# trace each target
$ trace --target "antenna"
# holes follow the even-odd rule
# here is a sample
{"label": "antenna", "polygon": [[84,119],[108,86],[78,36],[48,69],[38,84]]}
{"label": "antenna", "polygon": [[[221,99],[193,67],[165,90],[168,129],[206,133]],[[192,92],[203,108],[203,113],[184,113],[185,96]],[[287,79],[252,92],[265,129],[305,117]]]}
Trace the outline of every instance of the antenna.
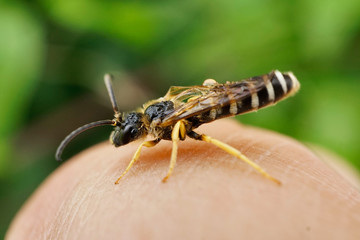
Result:
{"label": "antenna", "polygon": [[108,74],[105,74],[104,79],[105,84],[111,101],[113,109],[115,113],[115,115],[119,114],[118,106],[117,103],[113,89],[112,84],[112,79],[113,79],[112,75]]}
{"label": "antenna", "polygon": [[72,132],[62,141],[57,149],[55,156],[55,157],[57,161],[62,161],[61,156],[64,149],[67,145],[74,137],[87,130],[95,127],[107,125],[115,125],[116,123],[116,121],[112,120],[102,120],[94,122],[82,126],[78,128]]}

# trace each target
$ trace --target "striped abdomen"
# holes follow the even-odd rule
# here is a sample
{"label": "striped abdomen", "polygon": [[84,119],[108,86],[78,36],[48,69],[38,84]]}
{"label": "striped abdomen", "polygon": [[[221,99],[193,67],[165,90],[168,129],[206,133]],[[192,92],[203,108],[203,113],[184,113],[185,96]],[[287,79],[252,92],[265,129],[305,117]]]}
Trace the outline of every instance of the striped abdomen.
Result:
{"label": "striped abdomen", "polygon": [[227,84],[217,86],[219,92],[222,92],[223,98],[226,98],[221,105],[218,105],[211,109],[197,116],[195,122],[198,122],[194,125],[200,125],[203,123],[210,122],[217,119],[231,116],[258,110],[260,108],[272,105],[283,99],[296,93],[300,86],[298,81],[292,72],[281,73],[280,71],[276,70],[264,75],[254,77],[240,82],[226,83]]}

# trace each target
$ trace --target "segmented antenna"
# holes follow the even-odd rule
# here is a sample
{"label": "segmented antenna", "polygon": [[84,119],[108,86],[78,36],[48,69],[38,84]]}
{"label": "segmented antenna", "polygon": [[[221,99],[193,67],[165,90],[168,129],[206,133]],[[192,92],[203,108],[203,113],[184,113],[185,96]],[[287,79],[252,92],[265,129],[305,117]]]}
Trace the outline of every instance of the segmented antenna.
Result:
{"label": "segmented antenna", "polygon": [[118,106],[117,103],[115,95],[113,91],[112,82],[113,76],[109,74],[105,74],[104,79],[105,84],[111,101],[113,109],[115,113],[115,114],[119,114]]}
{"label": "segmented antenna", "polygon": [[55,157],[57,161],[62,161],[61,156],[64,149],[67,145],[74,137],[87,130],[95,127],[107,125],[114,125],[117,123],[113,120],[101,120],[99,121],[93,122],[82,126],[78,128],[72,132],[62,141],[57,149],[55,156]]}

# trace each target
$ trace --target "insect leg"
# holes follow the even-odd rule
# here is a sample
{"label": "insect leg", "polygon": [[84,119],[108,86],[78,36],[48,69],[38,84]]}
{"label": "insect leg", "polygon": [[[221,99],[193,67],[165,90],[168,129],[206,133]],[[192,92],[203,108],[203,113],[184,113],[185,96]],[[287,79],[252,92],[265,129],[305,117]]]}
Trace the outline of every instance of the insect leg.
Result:
{"label": "insect leg", "polygon": [[229,145],[211,137],[203,134],[199,134],[192,131],[192,132],[188,133],[188,136],[197,140],[205,141],[206,142],[211,143],[225,151],[230,154],[245,162],[251,166],[261,174],[265,177],[274,182],[280,185],[281,183],[280,181],[270,175],[256,163],[252,161],[243,154],[238,150]]}
{"label": "insect leg", "polygon": [[173,145],[172,150],[170,164],[169,169],[167,174],[163,179],[162,181],[164,182],[168,181],[167,180],[171,175],[175,166],[177,157],[178,143],[180,139],[180,137],[185,137],[186,135],[186,130],[183,121],[178,121],[175,125],[172,131],[172,135],[171,136]]}
{"label": "insect leg", "polygon": [[116,181],[115,184],[118,184],[119,182],[125,174],[129,171],[132,166],[138,159],[140,155],[141,150],[143,146],[150,147],[151,147],[155,146],[159,141],[160,143],[160,139],[156,139],[151,141],[146,141],[142,142],[138,148],[137,149],[132,159],[125,170],[124,171],[121,175]]}

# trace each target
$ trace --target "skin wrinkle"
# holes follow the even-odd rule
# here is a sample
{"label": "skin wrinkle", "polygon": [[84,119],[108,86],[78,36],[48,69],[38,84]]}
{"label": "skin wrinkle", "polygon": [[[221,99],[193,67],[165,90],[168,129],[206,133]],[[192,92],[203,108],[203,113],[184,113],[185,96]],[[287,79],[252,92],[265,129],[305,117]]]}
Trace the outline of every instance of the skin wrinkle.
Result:
{"label": "skin wrinkle", "polygon": [[[63,198],[70,201],[63,201],[63,203],[59,209],[57,213],[56,222],[52,226],[54,230],[50,232],[56,233],[50,237],[56,239],[63,235],[67,236],[70,234],[70,230],[75,218],[77,217],[78,213],[83,206],[84,208],[84,204],[89,197],[91,197],[93,190],[97,190],[91,185],[82,185],[81,182],[86,182],[87,182],[86,177],[79,176],[81,180],[77,185],[79,186],[75,192],[70,196]],[[65,226],[65,231],[64,229],[60,229],[56,226]],[[98,180],[99,185],[103,184]],[[91,164],[86,167],[90,168]],[[57,222],[58,219],[63,221]],[[100,179],[95,177],[94,179]]]}
{"label": "skin wrinkle", "polygon": [[80,210],[80,207],[84,207],[85,206],[81,203],[85,203],[85,200],[90,196],[90,192],[86,192],[80,187],[75,193],[70,200],[69,204],[68,202],[69,209],[65,209],[64,211],[64,215],[63,219],[64,219],[66,223],[66,227],[64,232],[62,232],[62,234],[65,239],[69,239],[69,235],[71,230],[75,230],[70,228],[73,226],[74,221],[75,217],[77,217]]}
{"label": "skin wrinkle", "polygon": [[65,226],[65,228],[61,230],[61,234],[59,231],[56,235],[59,237],[64,237],[65,239],[69,239],[69,234],[71,230],[71,226],[73,225],[74,219],[77,215],[77,214],[80,210],[80,207],[83,207],[83,204],[85,201],[89,196],[91,192],[87,192],[82,189],[81,185],[78,190],[75,191],[74,195],[69,198],[69,202],[65,204],[70,207],[63,209],[63,210],[60,215],[60,219],[64,219],[63,220],[59,225],[61,226]]}
{"label": "skin wrinkle", "polygon": [[[95,212],[95,208],[91,208],[89,203],[84,202],[82,205],[82,201],[75,203],[78,208],[76,212],[75,211],[72,220],[69,225],[72,225],[74,222],[75,216],[76,218],[80,211],[81,212],[85,212],[84,217],[85,215],[84,219],[80,218],[79,225],[80,227],[77,229],[82,229],[83,225],[84,227],[87,220],[88,221],[90,218],[92,214],[93,216]],[[102,184],[99,180],[98,182],[91,185],[84,185],[87,186],[83,188],[84,192],[89,192],[86,197],[88,198],[92,198],[95,204],[93,205],[98,205],[95,203],[99,203],[99,199],[95,196],[100,196],[105,192],[101,187]],[[77,193],[81,194],[81,190]],[[95,193],[99,193],[100,194],[95,194]],[[101,177],[97,178],[100,179]]]}
{"label": "skin wrinkle", "polygon": [[[265,159],[270,157],[268,156],[274,155],[276,154],[276,150],[281,148],[282,147],[287,145],[284,143],[276,143],[276,144],[267,149],[265,149],[262,147],[253,147],[260,150],[261,151],[266,151],[262,153],[261,153],[256,160],[257,163],[261,165],[262,163],[263,162],[267,160]],[[274,165],[274,168],[279,169],[281,169],[281,173],[283,170],[284,166],[279,165]],[[277,153],[277,158],[280,157],[282,157],[278,154]],[[285,166],[285,171],[288,170],[287,166],[286,168]],[[257,152],[259,152],[258,150]]]}
{"label": "skin wrinkle", "polygon": [[[69,202],[72,198],[73,193],[69,193],[65,195],[64,195],[61,202],[60,206],[55,214],[56,217],[54,218],[55,220],[50,226],[50,231],[47,232],[51,234],[46,236],[44,239],[47,239],[52,238],[57,239],[62,233],[66,233],[66,231],[66,227],[66,226],[70,226],[66,224],[68,217],[72,212],[71,210],[67,212],[69,205],[70,209],[73,205]],[[62,168],[64,168],[70,163],[66,163],[64,164],[63,164]],[[59,226],[64,226],[65,230],[63,229],[59,229]],[[83,167],[88,168],[88,165]],[[77,184],[75,185],[79,186],[81,185]],[[78,189],[75,186],[74,189]],[[85,199],[85,196],[82,198]],[[86,153],[85,151],[84,154]]]}
{"label": "skin wrinkle", "polygon": [[[324,177],[327,175],[323,175],[321,171],[318,171],[307,167],[307,163],[305,163],[301,161],[297,161],[296,159],[292,159],[291,165],[286,165],[282,166],[283,170],[282,170],[284,174],[288,174],[292,170],[296,170],[298,171],[294,171],[293,175],[301,177],[302,174],[306,175],[307,177],[311,178],[316,181],[320,177]],[[275,145],[271,148],[275,153],[277,149],[283,148],[285,149],[288,145],[289,147],[289,143],[283,143],[281,144],[277,144]],[[324,181],[320,181],[317,183],[321,184],[324,184]],[[283,156],[279,156],[283,158],[285,157]],[[327,186],[331,186],[330,184]],[[316,156],[311,156],[314,157]],[[297,167],[292,167],[295,166]]]}
{"label": "skin wrinkle", "polygon": [[[83,212],[85,217],[83,218],[77,218],[80,219],[79,224],[80,228],[79,226],[78,230],[86,229],[86,224],[90,222],[89,221],[95,217],[96,217],[96,207],[93,207],[100,205],[102,201],[100,197],[102,196],[105,191],[101,188],[102,183],[100,183],[96,185],[93,185],[90,189],[92,188],[94,192],[88,197],[90,197],[94,200],[90,203],[92,204],[85,204],[85,206],[81,206],[81,212]],[[80,235],[81,234],[81,230],[78,234]],[[99,193],[100,194],[95,194],[95,193]],[[80,212],[79,210],[78,214]]]}
{"label": "skin wrinkle", "polygon": [[[71,239],[70,234],[74,231],[76,235],[80,236],[81,232],[87,221],[91,219],[91,215],[95,215],[96,208],[91,208],[87,199],[95,199],[99,202],[98,198],[94,198],[95,193],[101,193],[106,191],[101,190],[102,181],[98,181],[93,184],[89,185],[80,183],[88,181],[86,179],[82,179],[82,180],[79,184],[78,190],[70,197],[70,201],[65,203],[69,208],[62,209],[59,215],[59,219],[63,219],[65,220],[58,225],[62,225],[66,226],[66,229],[56,233],[56,235],[52,237],[56,239],[58,238]],[[71,228],[75,223],[76,221],[79,226],[78,228]],[[78,215],[83,212],[85,213],[80,215],[85,217],[78,218]],[[95,179],[96,179],[101,179],[101,175],[97,178],[95,174]],[[97,194],[100,196],[103,194]],[[80,221],[77,220],[80,219]]]}
{"label": "skin wrinkle", "polygon": [[[57,231],[59,224],[58,226],[57,221],[53,221],[55,222],[49,222],[50,226],[49,227],[49,231],[45,231],[44,233],[47,233],[44,239],[50,239],[51,235],[59,231]],[[60,205],[57,212],[55,214],[55,219],[60,219],[61,210],[65,209],[65,207],[64,207],[66,202],[65,201],[61,201]],[[65,200],[67,196],[65,194]]]}
{"label": "skin wrinkle", "polygon": [[[288,177],[287,176],[287,174],[291,174],[291,176],[293,176],[301,178],[303,174],[307,174],[310,178],[312,175],[313,174],[309,174],[307,171],[302,169],[306,169],[306,163],[299,161],[295,158],[296,159],[292,158],[291,160],[291,164],[282,164],[279,168],[284,175],[284,178]],[[277,154],[278,156],[279,157],[286,160],[288,157],[287,155],[286,158],[283,154],[282,156],[276,153],[279,151],[277,150],[282,148],[285,149],[290,145],[287,143],[281,143],[283,144],[278,144],[274,146],[273,150],[274,154]]]}
{"label": "skin wrinkle", "polygon": [[[68,202],[67,201],[63,201],[55,215],[56,216],[55,219],[56,219],[50,227],[49,232],[47,232],[51,235],[49,235],[49,239],[55,239],[59,237],[59,233],[67,231],[64,229],[60,230],[59,228],[60,226],[65,228],[66,227],[65,222],[65,218],[61,218],[65,215],[61,213],[67,209],[66,207],[65,207]],[[67,199],[66,197],[65,199]]]}
{"label": "skin wrinkle", "polygon": [[[349,191],[349,192],[346,196],[345,194],[346,200],[350,200],[349,203],[349,207],[353,208],[354,207],[359,203],[360,199],[358,192],[359,191]],[[360,215],[355,215],[356,219],[358,219],[360,222]]]}

